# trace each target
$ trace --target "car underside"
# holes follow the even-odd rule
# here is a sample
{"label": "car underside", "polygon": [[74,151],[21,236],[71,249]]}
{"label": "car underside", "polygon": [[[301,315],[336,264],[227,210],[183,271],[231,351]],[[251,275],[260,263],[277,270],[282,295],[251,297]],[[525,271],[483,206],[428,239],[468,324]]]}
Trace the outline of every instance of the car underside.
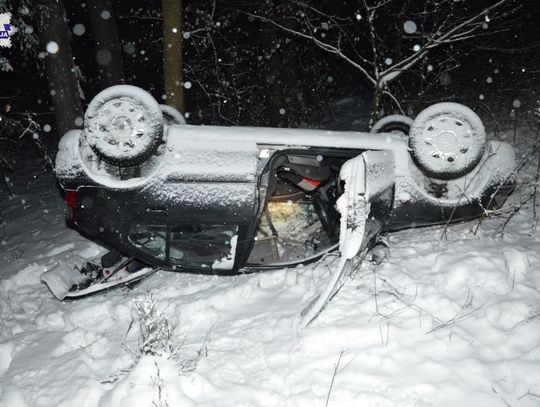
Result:
{"label": "car underside", "polygon": [[461,221],[474,218],[501,204],[514,187],[514,151],[507,143],[487,141],[481,122],[473,112],[461,105],[445,103],[428,108],[413,121],[402,116],[374,125],[372,133],[299,129],[199,126],[186,125],[169,110],[166,115],[151,97],[138,88],[123,85],[107,89],[94,99],[87,110],[84,130],[72,130],[62,138],[56,160],[56,174],[69,209],[68,219],[79,231],[128,257],[150,266],[173,270],[223,273],[289,266],[315,260],[336,249],[346,261],[365,252],[380,234],[400,229]]}

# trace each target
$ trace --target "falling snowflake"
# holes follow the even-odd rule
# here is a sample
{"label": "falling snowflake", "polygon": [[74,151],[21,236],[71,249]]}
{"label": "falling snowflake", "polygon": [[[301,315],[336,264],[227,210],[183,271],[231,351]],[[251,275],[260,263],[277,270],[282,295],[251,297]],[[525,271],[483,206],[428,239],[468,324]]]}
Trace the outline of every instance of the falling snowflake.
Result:
{"label": "falling snowflake", "polygon": [[439,82],[444,86],[448,86],[451,84],[452,80],[452,78],[450,74],[448,73],[442,73],[439,78]]}
{"label": "falling snowflake", "polygon": [[404,24],[403,26],[405,33],[410,34],[414,34],[417,30],[417,26],[415,22],[411,20],[407,20]]}
{"label": "falling snowflake", "polygon": [[123,51],[126,53],[130,55],[133,55],[135,52],[136,51],[135,44],[134,42],[126,42],[123,46]]}
{"label": "falling snowflake", "polygon": [[49,41],[46,46],[46,49],[49,54],[55,54],[59,51],[59,47],[57,43],[54,41]]}
{"label": "falling snowflake", "polygon": [[73,26],[72,30],[75,36],[82,36],[85,32],[85,27],[82,23],[78,23]]}

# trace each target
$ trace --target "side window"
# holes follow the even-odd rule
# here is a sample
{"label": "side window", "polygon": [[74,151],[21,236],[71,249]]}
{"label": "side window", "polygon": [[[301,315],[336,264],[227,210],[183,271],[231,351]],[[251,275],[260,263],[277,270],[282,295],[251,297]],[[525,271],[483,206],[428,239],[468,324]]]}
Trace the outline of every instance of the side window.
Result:
{"label": "side window", "polygon": [[129,231],[129,239],[133,245],[162,260],[166,260],[166,251],[167,229],[166,225],[136,225]]}
{"label": "side window", "polygon": [[255,241],[247,263],[253,265],[293,264],[320,255],[336,245],[339,240],[339,229],[330,225],[330,220],[337,224],[336,220],[328,219],[333,213],[333,208],[327,209],[322,201],[312,195],[302,194],[292,195],[281,197],[270,197],[265,208],[256,232]]}
{"label": "side window", "polygon": [[129,240],[133,245],[155,257],[173,264],[189,268],[208,268],[230,270],[234,265],[238,235],[238,225],[189,225],[168,227],[164,225],[135,225],[129,232]]}
{"label": "side window", "polygon": [[216,269],[232,269],[234,264],[238,230],[238,226],[234,225],[190,225],[186,226],[176,226],[171,229],[170,254],[170,262],[189,267],[210,267]]}

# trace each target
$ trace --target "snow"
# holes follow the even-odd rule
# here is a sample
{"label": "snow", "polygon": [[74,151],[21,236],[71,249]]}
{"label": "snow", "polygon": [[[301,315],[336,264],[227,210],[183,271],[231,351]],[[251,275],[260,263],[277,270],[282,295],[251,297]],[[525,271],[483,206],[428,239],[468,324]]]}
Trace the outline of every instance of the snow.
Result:
{"label": "snow", "polygon": [[167,148],[164,160],[164,168],[161,176],[172,181],[209,181],[254,182],[257,169],[259,150],[255,143],[246,141],[242,142],[228,141],[214,141],[210,144],[201,143],[201,137],[189,133],[183,134],[182,128],[191,126],[174,127],[169,130]]}
{"label": "snow", "polygon": [[239,236],[235,235],[231,237],[230,244],[231,247],[228,255],[224,256],[221,260],[215,260],[211,267],[214,269],[224,269],[228,270],[233,269],[235,256],[238,237]]}
{"label": "snow", "polygon": [[186,124],[186,121],[184,117],[181,112],[180,112],[175,108],[171,106],[163,104],[160,104],[159,106],[163,114],[164,124],[170,125],[173,124]]}
{"label": "snow", "polygon": [[319,147],[371,149],[386,150],[399,150],[404,148],[404,141],[398,135],[389,135],[392,142],[388,143],[379,135],[375,135],[363,132],[347,131],[335,131],[312,129],[273,128],[255,127],[233,127],[211,126],[199,126],[188,125],[184,126],[172,126],[169,130],[168,135],[169,139],[177,138],[196,139],[203,139],[209,143],[228,141],[223,144],[232,143],[255,143],[261,146],[265,145],[272,146],[314,146]]}
{"label": "snow", "polygon": [[[90,146],[108,159],[128,161],[145,154],[155,145],[155,140],[162,137],[162,114],[158,104],[150,94],[142,89],[131,85],[116,85],[105,89],[93,98],[86,111],[84,120],[85,128],[84,135]],[[106,50],[100,50],[106,53],[98,54],[97,58],[106,57],[110,60],[110,52]],[[105,59],[100,62],[107,63]]]}
{"label": "snow", "polygon": [[417,30],[417,26],[415,22],[411,20],[407,20],[404,24],[403,26],[405,33],[410,34],[414,34]]}
{"label": "snow", "polygon": [[447,174],[446,178],[452,178],[453,175],[457,175],[465,169],[472,169],[483,155],[486,143],[486,136],[484,126],[480,118],[469,108],[461,104],[450,102],[445,102],[432,105],[420,112],[411,127],[410,132],[410,146],[414,155],[423,169],[435,176],[443,176]]}
{"label": "snow", "polygon": [[[291,406],[324,405],[328,396],[330,406],[537,406],[540,399],[540,317],[540,234],[534,230],[532,204],[529,200],[507,225],[502,238],[499,231],[509,212],[485,220],[475,235],[476,221],[449,227],[446,240],[441,240],[442,227],[405,230],[387,236],[391,257],[379,265],[365,261],[308,329],[300,329],[300,312],[313,300],[329,273],[340,265],[337,256],[329,255],[319,263],[261,273],[226,276],[187,274],[160,271],[131,289],[114,290],[72,302],[57,301],[39,280],[40,273],[60,259],[68,261],[75,255],[90,257],[103,250],[64,225],[63,206],[52,177],[21,153],[16,171],[10,177],[14,194],[11,200],[2,184],[0,208],[3,221],[0,237],[0,406],[42,407],[163,405],[176,406]],[[174,328],[171,341],[179,348],[174,356],[133,355],[128,349],[136,350],[140,339],[135,301],[152,292],[158,310]],[[521,185],[505,207],[509,209],[529,195],[536,168],[536,160],[525,166],[519,175]],[[518,129],[519,140],[534,140],[534,130]],[[329,391],[338,359],[340,368]],[[314,140],[323,144],[325,137],[317,136]],[[513,131],[502,135],[511,141]],[[64,140],[59,148],[70,148]]]}
{"label": "snow", "polygon": [[72,30],[75,35],[80,36],[84,35],[85,31],[85,27],[84,24],[80,23],[78,23],[73,26]]}
{"label": "snow", "polygon": [[51,41],[46,44],[46,49],[49,54],[55,54],[59,51],[59,47],[57,43],[55,41]]}
{"label": "snow", "polygon": [[135,43],[130,41],[126,41],[123,46],[123,51],[128,54],[131,55],[133,55],[134,54],[136,50],[135,47]]}
{"label": "snow", "polygon": [[95,59],[98,64],[102,66],[105,66],[110,64],[112,60],[112,56],[111,52],[107,49],[99,49],[96,54],[96,55]]}
{"label": "snow", "polygon": [[400,115],[389,115],[380,119],[374,124],[370,130],[370,133],[379,133],[386,126],[391,123],[401,123],[405,125],[404,127],[410,127],[414,120],[406,116]]}

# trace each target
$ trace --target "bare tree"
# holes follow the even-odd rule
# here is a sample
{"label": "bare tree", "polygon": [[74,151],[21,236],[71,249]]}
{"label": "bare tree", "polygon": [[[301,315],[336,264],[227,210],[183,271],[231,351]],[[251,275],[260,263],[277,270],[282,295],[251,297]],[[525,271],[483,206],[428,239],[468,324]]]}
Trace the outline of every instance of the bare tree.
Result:
{"label": "bare tree", "polygon": [[418,68],[435,52],[444,49],[448,49],[457,56],[455,49],[458,44],[472,41],[497,32],[497,30],[486,30],[488,23],[495,24],[508,18],[509,13],[516,11],[520,7],[510,0],[482,1],[465,9],[463,0],[425,0],[421,2],[404,2],[396,0],[361,0],[359,8],[353,13],[347,9],[347,15],[339,15],[337,9],[332,13],[321,10],[301,1],[291,1],[288,5],[293,11],[287,22],[278,21],[271,16],[248,14],[253,18],[259,19],[279,28],[288,34],[306,39],[322,50],[338,58],[354,68],[373,89],[372,120],[378,120],[384,98],[389,99],[393,105],[403,112],[402,107],[395,93],[393,86],[404,74]]}
{"label": "bare tree", "polygon": [[98,64],[98,80],[102,89],[114,85],[121,83],[123,79],[123,70],[121,50],[113,8],[110,0],[87,0],[87,8],[89,15],[92,34],[96,49],[96,61]]}
{"label": "bare tree", "polygon": [[63,2],[55,0],[40,0],[37,4],[36,22],[38,26],[42,52],[44,56],[46,72],[52,101],[55,111],[57,130],[59,137],[69,130],[82,125],[82,112],[79,93],[79,86],[76,78],[69,38],[68,27]]}
{"label": "bare tree", "polygon": [[183,71],[182,56],[183,52],[182,45],[182,0],[162,0],[163,20],[163,48],[164,82],[166,100],[167,104],[177,108],[180,112],[185,112],[185,106],[183,88]]}

